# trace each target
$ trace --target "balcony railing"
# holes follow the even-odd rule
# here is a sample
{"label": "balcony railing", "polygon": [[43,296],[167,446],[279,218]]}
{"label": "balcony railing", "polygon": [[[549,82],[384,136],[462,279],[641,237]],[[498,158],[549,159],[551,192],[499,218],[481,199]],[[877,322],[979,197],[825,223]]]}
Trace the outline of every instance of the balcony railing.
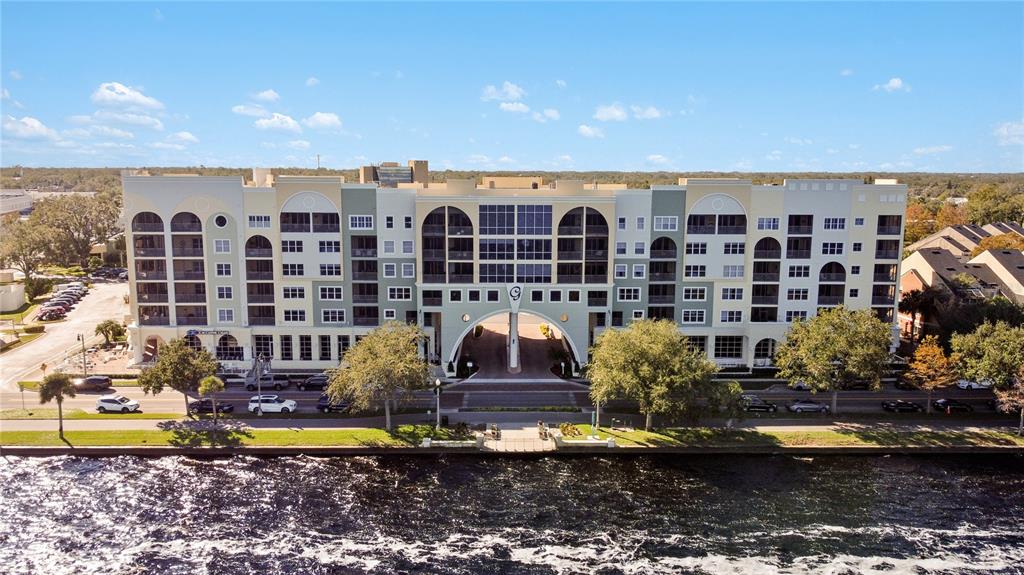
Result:
{"label": "balcony railing", "polygon": [[876,259],[899,259],[899,250],[876,250]]}
{"label": "balcony railing", "polygon": [[789,234],[800,235],[808,235],[812,234],[813,230],[813,225],[789,225],[787,229]]}
{"label": "balcony railing", "polygon": [[201,232],[202,228],[201,223],[197,222],[181,222],[177,223],[171,222],[171,232]]}
{"label": "balcony railing", "polygon": [[442,274],[423,274],[423,279],[424,283],[446,283],[446,275]]}
{"label": "balcony railing", "polygon": [[448,236],[465,236],[472,235],[474,229],[470,226],[457,226],[449,225],[447,229]]}
{"label": "balcony railing", "polygon": [[438,224],[427,224],[422,226],[422,232],[424,236],[445,236],[445,226]]}
{"label": "balcony railing", "polygon": [[309,233],[311,229],[310,224],[306,223],[282,223],[280,226],[280,232],[297,233]]}
{"label": "balcony railing", "polygon": [[797,249],[787,250],[786,257],[789,259],[809,259],[811,256],[811,252],[809,249],[805,250]]}
{"label": "balcony railing", "polygon": [[649,274],[650,281],[657,282],[672,282],[676,281],[676,273],[659,273],[653,272]]}
{"label": "balcony railing", "polygon": [[164,228],[162,223],[149,223],[142,222],[138,223],[132,223],[132,232],[163,232]]}
{"label": "balcony railing", "polygon": [[746,226],[727,226],[723,225],[718,227],[718,234],[746,234]]}
{"label": "balcony railing", "polygon": [[892,283],[896,282],[896,278],[889,274],[873,274],[873,281],[875,282],[888,283]]}
{"label": "balcony railing", "polygon": [[873,295],[871,301],[873,305],[884,305],[889,306],[894,305],[895,301],[894,296],[887,296]]}
{"label": "balcony railing", "polygon": [[448,279],[449,283],[473,283],[473,275],[469,274],[449,274]]}
{"label": "balcony railing", "polygon": [[246,276],[247,280],[274,280],[274,275],[272,271],[266,271],[246,270]]}
{"label": "balcony railing", "polygon": [[676,301],[674,295],[650,295],[648,297],[649,303],[654,304],[672,304]]}
{"label": "balcony railing", "polygon": [[607,307],[607,298],[588,297],[587,303],[589,307]]}
{"label": "balcony railing", "polygon": [[144,293],[140,293],[137,295],[137,299],[140,304],[151,303],[168,303],[168,293],[158,293],[154,294]]}
{"label": "balcony railing", "polygon": [[149,317],[140,317],[139,321],[140,325],[149,326],[165,326],[170,324],[170,318],[165,316],[151,316]]}
{"label": "balcony railing", "polygon": [[252,326],[271,326],[275,325],[275,317],[271,316],[250,316],[248,319],[248,324]]}
{"label": "balcony railing", "polygon": [[442,297],[423,297],[423,306],[442,306]]}
{"label": "balcony railing", "polygon": [[585,259],[589,260],[594,259],[607,259],[608,255],[608,250],[585,250]]}
{"label": "balcony railing", "polygon": [[584,275],[584,284],[600,284],[607,283],[607,274],[603,275]]}
{"label": "balcony railing", "polygon": [[687,225],[686,230],[687,234],[715,234],[715,225]]}
{"label": "balcony railing", "polygon": [[352,296],[353,303],[377,303],[379,296],[377,295],[360,294],[356,294]]}
{"label": "balcony railing", "polygon": [[352,257],[377,257],[377,249],[373,248],[352,248]]}
{"label": "balcony railing", "polygon": [[247,298],[249,304],[274,303],[274,294],[248,294]]}
{"label": "balcony railing", "polygon": [[375,281],[379,278],[377,272],[368,272],[362,271],[360,272],[353,272],[352,275],[353,280],[362,281]]}
{"label": "balcony railing", "polygon": [[178,317],[176,321],[177,325],[207,325],[208,320],[207,316],[194,316],[192,317]]}
{"label": "balcony railing", "polygon": [[608,225],[592,224],[587,224],[585,227],[585,231],[586,235],[604,236],[608,235]]}
{"label": "balcony railing", "polygon": [[557,231],[559,236],[568,236],[583,235],[583,226],[558,226]]}
{"label": "balcony railing", "polygon": [[877,235],[900,235],[901,226],[884,226],[880,225],[877,229]]}
{"label": "balcony railing", "polygon": [[175,270],[174,275],[175,280],[187,279],[205,279],[205,272],[196,270]]}
{"label": "balcony railing", "polygon": [[778,282],[781,275],[777,272],[753,272],[753,282]]}
{"label": "balcony railing", "polygon": [[138,247],[134,249],[134,253],[135,257],[163,257],[167,254],[165,248],[140,248]]}
{"label": "balcony railing", "polygon": [[136,271],[136,281],[164,281],[167,279],[167,275],[166,271]]}
{"label": "balcony railing", "polygon": [[840,282],[845,282],[846,278],[846,273],[827,273],[823,272],[819,274],[819,282],[828,282],[833,283]]}
{"label": "balcony railing", "polygon": [[842,304],[844,300],[844,296],[835,296],[819,295],[817,301],[818,305],[837,305]]}
{"label": "balcony railing", "polygon": [[440,261],[444,261],[446,254],[445,250],[441,249],[426,249],[422,250],[424,260]]}
{"label": "balcony railing", "polygon": [[754,250],[754,259],[781,259],[782,250]]}
{"label": "balcony railing", "polygon": [[449,260],[458,261],[473,261],[473,251],[449,250],[447,255]]}
{"label": "balcony railing", "polygon": [[651,260],[672,260],[676,259],[677,250],[651,250]]}
{"label": "balcony railing", "polygon": [[203,257],[203,248],[180,247],[174,246],[172,249],[172,255],[175,257]]}
{"label": "balcony railing", "polygon": [[558,259],[561,261],[578,261],[583,259],[583,251],[558,251]]}
{"label": "balcony railing", "polygon": [[175,293],[175,299],[177,303],[206,303],[206,294],[181,294]]}
{"label": "balcony railing", "polygon": [[273,254],[273,250],[270,248],[245,248],[245,256],[248,258],[271,258]]}
{"label": "balcony railing", "polygon": [[575,284],[582,283],[582,275],[566,274],[558,274],[557,279],[558,283],[562,283]]}
{"label": "balcony railing", "polygon": [[340,232],[340,224],[336,223],[330,224],[313,224],[313,233],[336,233]]}
{"label": "balcony railing", "polygon": [[355,317],[353,322],[355,326],[374,326],[378,325],[379,321],[378,317]]}
{"label": "balcony railing", "polygon": [[772,296],[762,295],[756,295],[752,296],[752,304],[757,305],[778,305],[778,294]]}

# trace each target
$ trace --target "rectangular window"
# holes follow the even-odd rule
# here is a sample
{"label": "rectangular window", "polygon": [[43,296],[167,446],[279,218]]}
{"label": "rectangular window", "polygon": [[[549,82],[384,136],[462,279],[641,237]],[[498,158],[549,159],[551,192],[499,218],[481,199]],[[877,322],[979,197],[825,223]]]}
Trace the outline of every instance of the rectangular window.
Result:
{"label": "rectangular window", "polygon": [[415,275],[415,264],[411,263],[402,263],[402,278],[413,278]]}
{"label": "rectangular window", "polygon": [[626,255],[627,251],[627,242],[616,242],[616,255]]}
{"label": "rectangular window", "polygon": [[701,277],[706,277],[706,265],[684,265],[684,277],[690,278]]}
{"label": "rectangular window", "polygon": [[797,320],[805,320],[807,317],[807,311],[787,310],[785,316],[785,322],[790,323]]}
{"label": "rectangular window", "polygon": [[678,231],[678,217],[674,216],[655,216],[654,221],[654,227],[655,231]]}
{"label": "rectangular window", "polygon": [[743,336],[716,336],[714,346],[714,354],[716,358],[742,358],[743,350]]}
{"label": "rectangular window", "polygon": [[682,297],[684,301],[706,301],[706,288],[702,287],[683,287]]}
{"label": "rectangular window", "polygon": [[703,255],[707,253],[707,244],[703,242],[689,242],[685,244],[685,253],[688,255]]}
{"label": "rectangular window", "polygon": [[808,300],[809,296],[809,290],[806,288],[789,288],[787,291],[787,300],[793,301],[797,301]]}
{"label": "rectangular window", "polygon": [[230,240],[226,239],[215,239],[214,242],[215,249],[215,253],[230,253]]}
{"label": "rectangular window", "polygon": [[780,218],[764,217],[759,217],[757,221],[757,230],[778,230],[779,226]]}
{"label": "rectangular window", "polygon": [[233,317],[234,309],[218,309],[218,322],[223,323],[230,323],[234,321],[234,315]]}
{"label": "rectangular window", "polygon": [[481,205],[479,208],[480,224],[480,235],[512,235],[514,232],[515,207],[511,205]]}
{"label": "rectangular window", "polygon": [[849,291],[849,295],[852,299],[859,296],[859,289],[857,288],[851,288]]}
{"label": "rectangular window", "polygon": [[543,290],[531,290],[531,302],[535,303],[544,301],[543,294],[544,294]]}
{"label": "rectangular window", "polygon": [[304,287],[283,287],[283,299],[304,299]]}
{"label": "rectangular window", "polygon": [[487,302],[494,303],[499,301],[500,294],[499,296],[499,290],[495,290],[487,290],[486,294]]}
{"label": "rectangular window", "polygon": [[249,228],[271,228],[271,217],[268,215],[248,215],[248,222]]}
{"label": "rectangular window", "polygon": [[742,311],[734,310],[723,310],[720,314],[720,321],[723,323],[737,323],[742,322]]}
{"label": "rectangular window", "polygon": [[515,241],[511,239],[480,239],[479,244],[480,260],[513,260],[515,257]]}
{"label": "rectangular window", "polygon": [[614,270],[614,277],[617,279],[623,279],[627,277],[628,266],[625,264],[616,264]]}
{"label": "rectangular window", "polygon": [[632,317],[634,320],[643,319],[644,317],[644,310],[640,309],[642,310],[633,310],[632,313]]}
{"label": "rectangular window", "polygon": [[394,240],[383,240],[383,252],[386,254],[395,254],[395,244]]}
{"label": "rectangular window", "polygon": [[636,229],[640,231],[641,231],[645,230],[646,218],[643,216],[638,216],[636,219]]}
{"label": "rectangular window", "polygon": [[267,359],[273,358],[273,336],[269,335],[254,335],[254,356],[257,357],[262,355]]}
{"label": "rectangular window", "polygon": [[231,263],[216,263],[216,276],[221,277],[230,277],[232,273],[231,267]]}
{"label": "rectangular window", "polygon": [[284,276],[302,276],[304,273],[304,264],[286,263],[282,265],[282,272]]}
{"label": "rectangular window", "polygon": [[412,254],[414,251],[414,242],[411,240],[402,240],[402,254]]}
{"label": "rectangular window", "polygon": [[281,245],[281,249],[283,253],[301,253],[303,250],[303,242],[300,240],[282,240]]}
{"label": "rectangular window", "polygon": [[699,324],[705,323],[705,310],[700,310],[684,309],[681,313],[681,323],[690,324],[701,323]]}
{"label": "rectangular window", "polygon": [[806,265],[791,265],[788,269],[788,276],[792,278],[805,278],[809,277],[810,273],[810,266]]}
{"label": "rectangular window", "polygon": [[319,335],[319,360],[323,361],[327,361],[331,360],[332,347],[331,344],[331,335]]}
{"label": "rectangular window", "polygon": [[551,264],[516,264],[516,276],[518,281],[525,283],[551,283]]}
{"label": "rectangular window", "polygon": [[388,229],[393,229],[394,225],[394,217],[389,215],[390,216],[385,216],[385,227]]}
{"label": "rectangular window", "polygon": [[621,327],[623,324],[623,315],[621,311],[612,311],[612,327]]}
{"label": "rectangular window", "polygon": [[299,335],[300,356],[300,360],[307,361],[312,360],[312,336],[308,335]]}
{"label": "rectangular window", "polygon": [[623,302],[636,301],[640,301],[640,289],[635,287],[620,287],[618,290],[618,301]]}
{"label": "rectangular window", "polygon": [[516,229],[518,234],[523,235],[551,235],[552,231],[552,209],[550,205],[519,205],[517,208],[517,222]]}
{"label": "rectangular window", "polygon": [[292,336],[288,335],[280,335],[281,360],[292,360],[293,358]]}
{"label": "rectangular window", "polygon": [[472,289],[468,291],[468,302],[481,302],[481,294],[480,290]]}
{"label": "rectangular window", "polygon": [[859,275],[861,267],[858,265],[853,265],[855,266],[851,266],[851,275]]}
{"label": "rectangular window", "polygon": [[864,224],[864,218],[860,217],[856,218],[855,219],[855,226],[863,226]]}
{"label": "rectangular window", "polygon": [[646,279],[646,266],[643,264],[633,264],[633,279]]}
{"label": "rectangular window", "polygon": [[397,315],[396,310],[394,309],[385,309],[384,312],[384,319],[387,320],[392,320],[396,319]]}
{"label": "rectangular window", "polygon": [[862,243],[860,242],[854,242],[852,245],[852,251],[855,252],[861,252],[862,250]]}
{"label": "rectangular window", "polygon": [[569,290],[568,295],[568,302],[580,302],[581,294],[580,290]]}
{"label": "rectangular window", "polygon": [[320,276],[341,276],[341,264],[320,264]]}
{"label": "rectangular window", "polygon": [[506,283],[514,281],[514,265],[510,263],[506,264],[480,264],[480,282],[485,283]]}
{"label": "rectangular window", "polygon": [[351,345],[351,337],[348,335],[338,335],[337,338],[338,360],[342,359],[345,353],[350,349]]}
{"label": "rectangular window", "polygon": [[411,216],[404,216],[404,228],[407,229],[412,229],[413,227],[413,217]]}
{"label": "rectangular window", "polygon": [[839,242],[824,242],[822,246],[822,255],[843,255],[843,243]]}
{"label": "rectangular window", "polygon": [[640,241],[634,243],[634,255],[644,255],[646,252],[646,246],[645,242]]}
{"label": "rectangular window", "polygon": [[326,301],[328,300],[339,301],[343,300],[343,286],[321,286],[319,289],[319,299]]}
{"label": "rectangular window", "polygon": [[319,253],[340,253],[340,240],[319,240]]}
{"label": "rectangular window", "polygon": [[824,230],[844,230],[846,223],[846,218],[824,218]]}
{"label": "rectangular window", "polygon": [[449,290],[449,302],[462,302],[462,290]]}
{"label": "rectangular window", "polygon": [[373,230],[373,215],[349,215],[349,228],[353,230]]}
{"label": "rectangular window", "polygon": [[549,239],[518,239],[516,243],[517,249],[517,259],[524,260],[550,260],[552,256],[552,241]]}
{"label": "rectangular window", "polygon": [[294,322],[305,321],[305,310],[284,310],[284,321],[289,322]]}
{"label": "rectangular window", "polygon": [[559,290],[549,290],[549,302],[557,303],[562,301],[562,292]]}
{"label": "rectangular window", "polygon": [[620,230],[626,230],[627,222],[627,218],[625,217],[618,217],[617,220],[617,229]]}
{"label": "rectangular window", "polygon": [[388,301],[411,301],[411,288],[409,287],[392,286],[388,288]]}
{"label": "rectangular window", "polygon": [[396,277],[396,273],[397,267],[395,263],[383,263],[383,276],[386,278],[392,278]]}
{"label": "rectangular window", "polygon": [[233,288],[229,286],[217,286],[217,299],[222,300],[229,300],[233,299]]}
{"label": "rectangular window", "polygon": [[323,309],[321,318],[323,323],[345,323],[345,309]]}
{"label": "rectangular window", "polygon": [[745,253],[745,243],[741,242],[728,242],[724,244],[724,254],[729,255],[736,255]]}
{"label": "rectangular window", "polygon": [[724,265],[723,268],[723,277],[730,278],[742,278],[744,274],[744,265]]}
{"label": "rectangular window", "polygon": [[722,300],[741,300],[743,297],[743,288],[722,288]]}

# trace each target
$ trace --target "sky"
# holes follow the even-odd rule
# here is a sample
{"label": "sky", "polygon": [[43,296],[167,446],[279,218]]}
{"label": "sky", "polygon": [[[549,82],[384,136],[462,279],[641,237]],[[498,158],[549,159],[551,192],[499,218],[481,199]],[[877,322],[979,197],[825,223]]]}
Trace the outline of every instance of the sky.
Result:
{"label": "sky", "polygon": [[832,171],[1024,172],[1024,3],[529,3],[377,3],[0,3],[2,166],[147,166],[316,167],[345,168],[384,161],[429,160],[433,169],[511,170]]}

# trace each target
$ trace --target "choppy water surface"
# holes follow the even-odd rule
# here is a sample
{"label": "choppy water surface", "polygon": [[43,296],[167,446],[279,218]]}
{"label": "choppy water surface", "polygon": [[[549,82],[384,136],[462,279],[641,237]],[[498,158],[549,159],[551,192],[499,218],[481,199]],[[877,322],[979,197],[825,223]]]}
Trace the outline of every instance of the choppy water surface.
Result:
{"label": "choppy water surface", "polygon": [[313,458],[194,460],[183,458],[0,459],[0,572],[7,573],[637,573],[1024,573],[1024,460],[1013,458],[832,457],[809,459],[775,457],[512,459],[402,457],[317,459]]}

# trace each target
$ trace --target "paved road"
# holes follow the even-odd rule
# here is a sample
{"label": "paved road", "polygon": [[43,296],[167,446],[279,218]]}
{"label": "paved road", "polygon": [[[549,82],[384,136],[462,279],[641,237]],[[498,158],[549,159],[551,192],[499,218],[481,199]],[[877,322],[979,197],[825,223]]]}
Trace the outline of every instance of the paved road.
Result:
{"label": "paved road", "polygon": [[113,283],[96,283],[86,296],[69,312],[65,321],[48,324],[44,335],[29,343],[20,346],[0,356],[0,391],[16,390],[16,382],[25,379],[38,370],[40,364],[45,362],[52,367],[64,362],[65,352],[79,345],[76,339],[80,333],[93,339],[95,326],[106,319],[121,320],[129,308],[124,302],[124,297],[128,292],[128,285],[125,281]]}

